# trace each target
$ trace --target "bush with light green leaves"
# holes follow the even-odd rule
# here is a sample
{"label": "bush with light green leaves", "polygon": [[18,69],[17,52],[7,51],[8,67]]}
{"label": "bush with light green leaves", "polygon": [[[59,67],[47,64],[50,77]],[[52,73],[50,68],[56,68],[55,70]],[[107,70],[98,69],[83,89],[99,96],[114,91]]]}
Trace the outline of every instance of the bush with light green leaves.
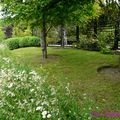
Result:
{"label": "bush with light green leaves", "polygon": [[20,37],[10,38],[6,40],[5,41],[5,42],[9,48],[11,50],[18,49],[16,48],[30,47],[39,47],[40,45],[40,39],[38,37],[32,36],[27,36],[23,37]]}

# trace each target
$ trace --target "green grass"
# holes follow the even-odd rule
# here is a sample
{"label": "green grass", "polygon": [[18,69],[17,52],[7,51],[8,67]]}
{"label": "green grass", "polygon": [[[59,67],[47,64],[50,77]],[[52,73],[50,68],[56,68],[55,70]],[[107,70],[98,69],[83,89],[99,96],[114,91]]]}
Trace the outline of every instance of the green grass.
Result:
{"label": "green grass", "polygon": [[[69,84],[58,84],[55,86],[48,84],[47,83],[47,75],[43,77],[33,70],[23,64],[18,64],[12,56],[6,46],[1,45],[0,52],[0,104],[0,120],[44,120],[56,120],[56,118],[60,119],[61,120],[89,120],[93,120],[91,116],[91,108],[92,102],[87,97],[83,96],[84,101],[82,109],[81,110],[79,105],[78,107],[77,101],[74,98],[70,93]],[[42,67],[38,69],[40,70],[41,69],[40,73],[44,72],[44,70]]]}
{"label": "green grass", "polygon": [[99,106],[101,110],[105,109],[109,110],[114,111],[120,110],[120,78],[106,74],[108,75],[98,73],[97,70],[99,67],[109,65],[118,65],[118,56],[112,55],[104,55],[98,52],[95,52],[87,51],[65,48],[66,49],[58,48],[48,48],[48,58],[47,60],[43,60],[41,54],[41,49],[32,47],[30,48],[24,48],[11,51],[13,55],[17,60],[20,63],[28,65],[34,69],[41,73],[40,69],[41,65],[49,72],[49,78],[48,80],[49,84],[55,84],[60,81],[60,82],[65,83],[69,82],[72,92],[73,93],[76,100],[80,103],[82,99],[82,95],[85,93],[92,99],[93,99],[96,105],[95,107]]}

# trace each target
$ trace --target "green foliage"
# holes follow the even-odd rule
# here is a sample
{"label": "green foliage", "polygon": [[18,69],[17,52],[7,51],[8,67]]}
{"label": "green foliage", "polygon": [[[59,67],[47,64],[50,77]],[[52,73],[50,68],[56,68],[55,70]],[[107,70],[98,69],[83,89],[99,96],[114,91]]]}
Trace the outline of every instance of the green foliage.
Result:
{"label": "green foliage", "polygon": [[59,41],[60,38],[58,37],[59,35],[58,31],[59,33],[58,28],[53,27],[48,33],[47,36],[47,44],[54,44]]}
{"label": "green foliage", "polygon": [[[25,29],[26,28],[21,28],[20,25],[19,26],[15,26],[13,30],[13,35],[14,37],[18,37],[31,36],[31,30],[29,26]],[[22,31],[22,29],[23,29],[23,30]]]}
{"label": "green foliage", "polygon": [[8,39],[5,41],[7,44],[10,50],[11,50],[24,47],[36,47],[40,46],[40,39],[38,37],[32,36],[27,36],[25,37],[17,37]]}
{"label": "green foliage", "polygon": [[73,48],[79,48],[79,43],[74,42],[72,45]]}
{"label": "green foliage", "polygon": [[74,43],[74,47],[75,46],[78,48],[86,50],[92,50],[97,51],[101,50],[102,53],[111,53],[111,50],[110,50],[113,46],[114,37],[114,33],[112,32],[100,32],[97,37],[96,39],[95,39],[91,37],[88,38],[86,35],[81,35],[80,42],[81,43]]}
{"label": "green foliage", "polygon": [[0,43],[5,37],[5,35],[3,31],[3,20],[0,19]]}
{"label": "green foliage", "polygon": [[111,54],[112,52],[110,48],[101,48],[101,53],[104,54]]}
{"label": "green foliage", "polygon": [[98,35],[98,39],[100,43],[100,47],[102,48],[106,48],[107,47],[112,48],[113,46],[114,37],[114,33],[112,32],[100,32]]}
{"label": "green foliage", "polygon": [[91,37],[87,38],[85,35],[81,35],[80,41],[79,45],[77,42],[77,47],[85,50],[93,50],[97,51],[101,50],[102,53],[111,53],[111,50],[110,50],[113,46],[114,37],[114,33],[110,32],[100,32],[97,37],[96,39],[95,39]]}
{"label": "green foliage", "polygon": [[99,18],[99,17],[103,12],[102,8],[100,6],[96,1],[93,6],[93,14],[92,18]]}
{"label": "green foliage", "polygon": [[4,33],[2,29],[4,28],[0,27],[0,41],[2,41],[5,37]]}
{"label": "green foliage", "polygon": [[89,38],[85,37],[87,36],[81,36],[80,41],[79,45],[78,43],[78,48],[82,49],[87,50],[99,51],[100,49],[99,41],[97,39]]}
{"label": "green foliage", "polygon": [[32,35],[32,33],[29,25],[26,30],[25,28],[24,35],[24,36],[28,36]]}
{"label": "green foliage", "polygon": [[[42,15],[45,14],[46,14],[47,23],[54,26],[55,25],[60,25],[61,23],[62,22],[66,24],[67,23],[78,23],[85,20],[88,16],[92,15],[92,7],[93,3],[92,0],[81,1],[77,0],[70,0],[72,1],[64,0],[65,1],[58,0],[54,1],[56,0],[50,1],[52,0],[43,0],[45,1],[39,0],[35,0],[33,1],[29,0],[29,1],[27,0],[23,2],[21,1],[17,1],[11,0],[10,2],[7,0],[3,1],[2,0],[3,6],[3,8],[7,11],[4,11],[4,14],[8,15],[10,14],[15,15],[14,17],[8,16],[7,20],[17,22],[15,23],[20,23],[21,21],[25,21],[30,23],[33,27],[37,26],[37,27],[41,25]],[[12,7],[14,4],[14,8]]]}
{"label": "green foliage", "polygon": [[102,32],[98,34],[98,38],[100,46],[100,50],[102,54],[111,54],[112,53],[111,49],[113,48],[114,34],[115,33],[109,32]]}
{"label": "green foliage", "polygon": [[11,50],[19,48],[19,38],[11,38],[5,41],[5,42],[9,48]]}
{"label": "green foliage", "polygon": [[56,42],[56,38],[53,38],[47,37],[47,44],[55,44]]}
{"label": "green foliage", "polygon": [[23,47],[36,47],[40,46],[40,39],[36,37],[26,36],[27,37],[23,37],[19,40],[19,44],[20,48]]}

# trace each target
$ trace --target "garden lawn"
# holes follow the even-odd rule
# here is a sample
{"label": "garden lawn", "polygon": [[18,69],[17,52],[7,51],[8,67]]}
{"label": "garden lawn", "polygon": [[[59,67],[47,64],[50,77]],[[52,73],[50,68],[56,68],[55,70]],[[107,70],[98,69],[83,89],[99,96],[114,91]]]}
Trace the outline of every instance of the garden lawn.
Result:
{"label": "garden lawn", "polygon": [[57,85],[58,82],[66,83],[70,82],[70,87],[75,99],[80,103],[81,103],[83,94],[87,94],[90,98],[94,100],[95,104],[95,107],[100,107],[100,110],[107,109],[105,110],[115,111],[119,111],[120,109],[120,77],[112,76],[108,74],[101,74],[97,72],[97,69],[102,66],[111,65],[116,66],[114,65],[118,65],[118,56],[112,55],[104,55],[98,52],[86,51],[69,48],[61,49],[63,48],[58,48],[54,47],[48,48],[48,58],[47,60],[43,60],[41,54],[41,48],[36,48],[33,47],[29,48],[24,48],[11,51],[14,58],[15,57],[19,63],[23,64],[23,63],[31,67],[41,73],[40,69],[41,65],[44,67],[46,71],[44,71],[45,75],[47,72],[48,76],[48,80],[49,84],[52,84]]}

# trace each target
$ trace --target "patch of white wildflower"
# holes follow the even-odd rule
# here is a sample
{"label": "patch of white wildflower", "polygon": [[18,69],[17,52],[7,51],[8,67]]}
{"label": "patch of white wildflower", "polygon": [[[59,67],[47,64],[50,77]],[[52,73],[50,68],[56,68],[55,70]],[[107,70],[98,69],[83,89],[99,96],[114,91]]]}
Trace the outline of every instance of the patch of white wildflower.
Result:
{"label": "patch of white wildflower", "polygon": [[54,87],[49,85],[50,86],[45,85],[45,80],[42,76],[42,79],[36,72],[32,70],[28,70],[24,69],[21,67],[16,67],[13,63],[9,58],[1,57],[1,63],[2,63],[0,71],[0,97],[1,95],[0,103],[0,107],[4,112],[5,115],[10,117],[13,118],[17,118],[18,119],[21,115],[25,117],[24,114],[28,115],[33,114],[39,116],[39,118],[49,119],[50,118],[54,118],[54,117],[59,115],[58,100],[56,96],[56,91]]}

